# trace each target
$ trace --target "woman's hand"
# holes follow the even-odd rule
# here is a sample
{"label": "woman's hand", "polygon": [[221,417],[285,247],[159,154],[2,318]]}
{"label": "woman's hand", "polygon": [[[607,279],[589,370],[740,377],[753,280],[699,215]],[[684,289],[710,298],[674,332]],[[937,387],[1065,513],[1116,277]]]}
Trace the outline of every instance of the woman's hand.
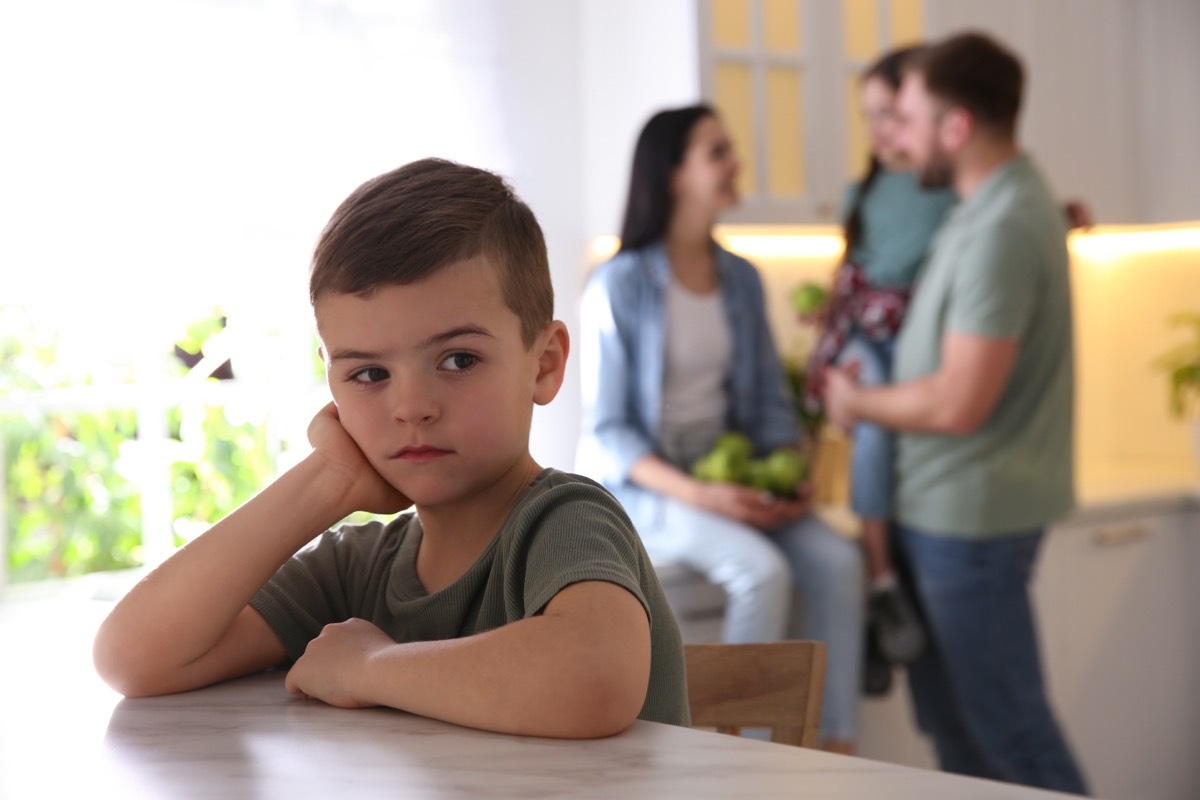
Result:
{"label": "woman's hand", "polygon": [[695,505],[764,531],[771,531],[804,515],[809,509],[809,487],[805,484],[798,485],[796,498],[787,498],[737,484],[716,482],[701,482],[697,494]]}
{"label": "woman's hand", "polygon": [[308,428],[308,438],[314,449],[314,456],[321,458],[336,474],[345,480],[344,497],[353,510],[381,514],[395,513],[411,506],[412,502],[380,475],[374,468],[341,423],[335,403],[330,402],[315,415]]}

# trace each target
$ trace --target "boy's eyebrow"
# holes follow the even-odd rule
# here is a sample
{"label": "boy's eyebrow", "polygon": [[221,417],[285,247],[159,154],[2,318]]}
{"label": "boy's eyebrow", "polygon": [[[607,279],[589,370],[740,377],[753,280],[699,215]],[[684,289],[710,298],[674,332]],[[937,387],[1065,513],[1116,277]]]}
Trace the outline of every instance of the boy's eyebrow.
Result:
{"label": "boy's eyebrow", "polygon": [[493,338],[493,335],[486,329],[477,325],[469,324],[454,328],[438,334],[433,335],[421,343],[421,347],[425,348],[444,343],[457,338],[467,336],[481,336]]}
{"label": "boy's eyebrow", "polygon": [[[430,336],[418,345],[422,350],[463,336],[482,336],[492,338],[492,334],[485,328],[475,325],[464,325]],[[350,349],[336,349],[330,353],[330,361],[349,360],[356,360],[369,361],[382,359],[385,354],[379,351],[370,351]]]}

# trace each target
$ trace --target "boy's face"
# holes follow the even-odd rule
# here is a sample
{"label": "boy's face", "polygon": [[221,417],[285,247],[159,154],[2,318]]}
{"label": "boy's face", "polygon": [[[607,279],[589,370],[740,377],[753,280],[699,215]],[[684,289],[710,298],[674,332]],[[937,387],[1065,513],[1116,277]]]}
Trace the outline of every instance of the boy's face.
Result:
{"label": "boy's face", "polygon": [[315,311],[331,390],[343,425],[379,474],[419,506],[432,506],[469,496],[531,463],[527,447],[533,404],[550,402],[562,381],[562,366],[546,351],[561,343],[565,362],[565,327],[553,322],[528,350],[522,343],[520,318],[504,304],[497,272],[485,258],[479,257],[449,265],[416,284],[382,287],[368,297],[331,293],[316,300]]}

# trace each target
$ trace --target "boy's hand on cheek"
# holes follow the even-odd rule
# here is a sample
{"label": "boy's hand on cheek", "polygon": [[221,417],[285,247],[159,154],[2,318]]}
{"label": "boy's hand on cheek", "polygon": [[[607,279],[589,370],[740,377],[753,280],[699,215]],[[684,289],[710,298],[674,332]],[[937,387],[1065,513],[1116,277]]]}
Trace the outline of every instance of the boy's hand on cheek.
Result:
{"label": "boy's hand on cheek", "polygon": [[326,703],[345,708],[358,708],[374,706],[379,704],[362,695],[360,681],[356,680],[371,655],[382,649],[395,646],[395,642],[377,626],[363,619],[353,618],[343,622],[326,625],[318,637],[309,642],[304,654],[294,665],[287,675],[285,685],[290,694],[318,699]]}
{"label": "boy's hand on cheek", "polygon": [[315,415],[308,428],[308,438],[317,453],[347,481],[345,491],[347,500],[353,511],[362,511],[380,514],[396,513],[412,505],[411,501],[383,478],[371,465],[356,443],[341,423],[336,405],[331,401]]}

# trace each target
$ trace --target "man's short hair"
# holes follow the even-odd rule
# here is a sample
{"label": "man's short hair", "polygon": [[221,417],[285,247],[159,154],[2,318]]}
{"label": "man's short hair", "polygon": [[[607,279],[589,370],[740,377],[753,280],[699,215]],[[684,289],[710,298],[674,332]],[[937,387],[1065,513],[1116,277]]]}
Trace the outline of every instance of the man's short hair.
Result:
{"label": "man's short hair", "polygon": [[413,284],[456,262],[484,256],[497,271],[505,304],[520,318],[524,343],[529,348],[553,316],[553,291],[543,233],[532,211],[520,200],[504,180],[492,172],[440,159],[425,159],[411,163],[367,181],[350,194],[336,210],[319,237],[311,263],[309,292],[312,304],[328,292],[366,296],[384,286]]}
{"label": "man's short hair", "polygon": [[1002,135],[1013,137],[1021,104],[1024,79],[1023,68],[1018,58],[995,40],[982,33],[968,32],[953,36],[919,49],[905,62],[905,72],[915,72],[921,75],[929,93],[954,106],[965,108],[980,125]]}

